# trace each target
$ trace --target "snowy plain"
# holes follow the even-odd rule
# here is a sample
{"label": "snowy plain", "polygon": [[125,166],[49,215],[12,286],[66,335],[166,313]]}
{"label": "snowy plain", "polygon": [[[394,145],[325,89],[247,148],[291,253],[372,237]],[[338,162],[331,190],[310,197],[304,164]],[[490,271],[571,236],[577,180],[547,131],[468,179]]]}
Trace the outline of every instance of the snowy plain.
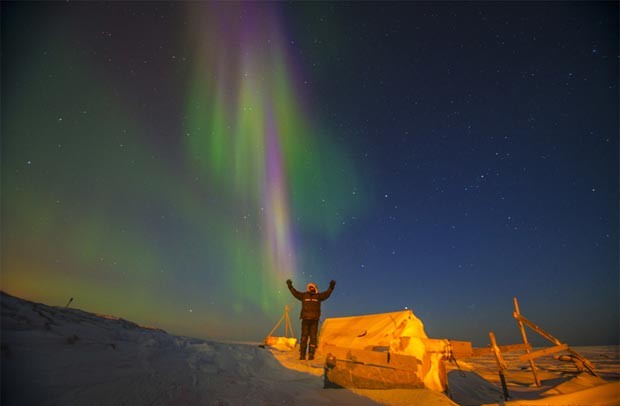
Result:
{"label": "snowy plain", "polygon": [[426,389],[398,390],[323,389],[323,373],[321,356],[311,363],[297,360],[295,351],[279,351],[248,343],[226,343],[176,336],[111,316],[98,315],[71,308],[54,307],[27,301],[2,293],[1,342],[1,405],[307,405],[371,405],[376,404],[399,405],[414,404],[435,406],[442,405],[520,404],[525,405],[620,405],[620,358],[617,346],[575,348],[596,365],[600,378],[585,373],[577,374],[571,366],[548,357],[537,361],[543,383],[541,388],[533,387],[526,363],[519,363],[516,355],[505,355],[510,368],[506,374],[511,399],[504,403],[493,356],[460,360],[458,367],[450,363],[448,377],[452,399],[441,393]]}

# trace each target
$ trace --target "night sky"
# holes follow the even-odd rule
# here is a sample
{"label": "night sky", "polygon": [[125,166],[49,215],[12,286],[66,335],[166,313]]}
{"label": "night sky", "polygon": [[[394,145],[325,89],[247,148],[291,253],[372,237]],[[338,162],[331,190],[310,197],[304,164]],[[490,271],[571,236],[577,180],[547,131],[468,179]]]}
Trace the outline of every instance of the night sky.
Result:
{"label": "night sky", "polygon": [[488,331],[494,331],[501,345],[521,341],[512,313],[512,297],[518,297],[522,313],[561,340],[577,346],[619,342],[619,174],[618,2],[482,3],[145,3],[1,2],[2,58],[2,289],[14,295],[63,307],[72,296],[74,308],[115,315],[177,334],[228,340],[263,340],[290,303],[295,331],[300,304],[289,294],[284,281],[290,277],[299,290],[312,280],[325,290],[330,279],[338,281],[333,296],[322,305],[324,318],[413,309],[431,337],[469,340],[480,346],[488,344]]}

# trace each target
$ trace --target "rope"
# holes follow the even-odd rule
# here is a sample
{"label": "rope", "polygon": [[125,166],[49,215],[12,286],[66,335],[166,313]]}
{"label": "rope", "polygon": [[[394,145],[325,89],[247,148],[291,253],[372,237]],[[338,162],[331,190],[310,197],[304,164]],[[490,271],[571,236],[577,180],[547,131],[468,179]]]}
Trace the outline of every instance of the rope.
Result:
{"label": "rope", "polygon": [[450,340],[447,340],[449,344],[448,343],[447,351],[449,355],[448,357],[449,361],[450,362],[454,361],[455,365],[456,365],[459,372],[460,376],[465,378],[466,376],[465,372],[462,371],[460,367],[457,360],[454,356],[452,350],[452,345]]}
{"label": "rope", "polygon": [[457,368],[459,371],[460,376],[465,378],[466,376],[465,372],[462,371],[459,365],[457,360],[456,359],[452,354],[450,360],[450,361],[454,361],[455,365],[456,363]]}

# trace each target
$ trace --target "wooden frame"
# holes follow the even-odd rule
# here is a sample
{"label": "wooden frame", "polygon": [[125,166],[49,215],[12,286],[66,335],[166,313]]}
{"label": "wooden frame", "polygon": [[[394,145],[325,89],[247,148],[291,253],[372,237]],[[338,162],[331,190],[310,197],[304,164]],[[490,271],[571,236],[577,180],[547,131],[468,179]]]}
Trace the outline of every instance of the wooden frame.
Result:
{"label": "wooden frame", "polygon": [[273,337],[272,334],[276,331],[283,321],[285,322],[285,338],[295,338],[289,315],[289,306],[285,304],[285,311],[283,315],[280,319],[275,326],[266,337],[264,341],[264,345],[273,345],[277,341],[277,337]]}
{"label": "wooden frame", "polygon": [[[535,385],[540,387],[541,383],[539,378],[534,360],[540,357],[547,356],[565,351],[570,354],[567,360],[572,361],[579,372],[586,370],[594,376],[598,376],[594,370],[594,366],[591,362],[549,333],[523,316],[520,312],[518,301],[515,296],[513,299],[515,309],[513,315],[518,325],[523,340],[523,344],[518,344],[498,346],[493,333],[489,333],[491,343],[491,347],[487,348],[477,348],[473,349],[473,356],[478,356],[490,353],[494,353],[498,366],[500,377],[503,387],[506,400],[508,395],[503,376],[506,366],[502,356],[502,352],[525,351],[519,358],[520,361],[528,361],[531,368]],[[555,346],[532,351],[532,347],[528,340],[525,327],[529,328],[533,331],[551,342]]]}

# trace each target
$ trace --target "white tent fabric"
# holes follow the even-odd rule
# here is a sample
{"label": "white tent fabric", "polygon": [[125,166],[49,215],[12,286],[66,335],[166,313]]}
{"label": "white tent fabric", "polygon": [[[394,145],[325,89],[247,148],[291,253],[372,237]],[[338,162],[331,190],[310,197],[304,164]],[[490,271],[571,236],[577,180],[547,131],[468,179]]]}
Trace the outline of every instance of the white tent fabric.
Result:
{"label": "white tent fabric", "polygon": [[389,347],[395,339],[402,337],[428,338],[424,330],[423,322],[415,316],[411,310],[405,310],[396,312],[337,318],[329,318],[324,321],[321,328],[319,338],[319,351],[325,343],[342,347],[371,350],[376,347]]}

